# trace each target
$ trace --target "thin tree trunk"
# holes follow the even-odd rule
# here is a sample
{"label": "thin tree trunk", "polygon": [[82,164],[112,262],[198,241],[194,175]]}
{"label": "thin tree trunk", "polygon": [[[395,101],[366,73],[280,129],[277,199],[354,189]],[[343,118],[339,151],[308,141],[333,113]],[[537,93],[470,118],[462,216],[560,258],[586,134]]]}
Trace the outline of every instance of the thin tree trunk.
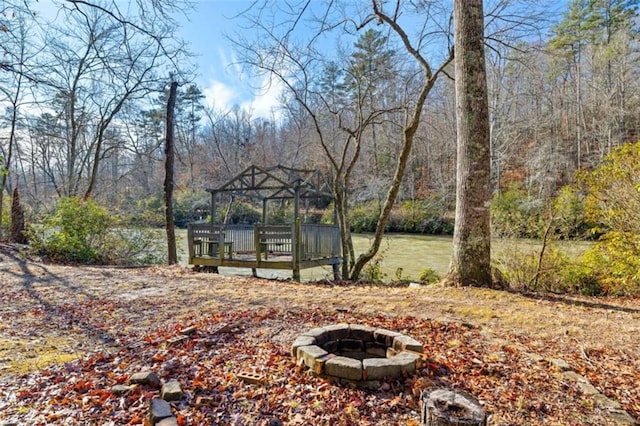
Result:
{"label": "thin tree trunk", "polygon": [[177,263],[177,256],[175,232],[172,204],[173,198],[174,174],[174,113],[178,83],[174,81],[171,84],[167,103],[166,118],[165,166],[164,194],[165,202],[165,212],[166,228],[168,248],[168,264],[172,265]]}
{"label": "thin tree trunk", "polygon": [[18,73],[18,76],[14,96],[11,100],[11,120],[8,145],[8,150],[6,158],[2,159],[4,164],[0,163],[0,166],[4,167],[4,171],[0,167],[0,174],[1,178],[0,187],[0,235],[2,228],[3,206],[4,200],[4,194],[7,187],[7,177],[11,166],[14,144],[15,146],[17,121],[18,115],[18,104],[22,86],[22,73]]}
{"label": "thin tree trunk", "polygon": [[446,280],[446,284],[460,286],[491,286],[490,247],[490,218],[488,205],[490,200],[490,136],[486,72],[484,55],[483,20],[483,0],[454,0],[455,41],[455,78],[457,125],[457,175],[455,224],[452,260]]}
{"label": "thin tree trunk", "polygon": [[449,56],[436,71],[432,71],[431,67],[418,51],[411,46],[407,35],[397,23],[382,12],[375,1],[371,3],[375,15],[384,22],[390,25],[395,32],[400,36],[407,50],[419,63],[424,73],[425,80],[414,106],[403,129],[403,141],[401,151],[397,161],[392,183],[388,191],[379,217],[376,226],[373,241],[368,251],[359,256],[351,271],[350,280],[357,280],[363,268],[378,252],[390,214],[400,188],[411,150],[414,138],[421,120],[421,116],[424,104],[439,75],[453,59],[453,51],[449,51]]}
{"label": "thin tree trunk", "polygon": [[15,188],[13,192],[12,202],[11,217],[11,241],[21,244],[27,244],[27,239],[24,233],[25,229],[24,213],[20,199],[18,188]]}

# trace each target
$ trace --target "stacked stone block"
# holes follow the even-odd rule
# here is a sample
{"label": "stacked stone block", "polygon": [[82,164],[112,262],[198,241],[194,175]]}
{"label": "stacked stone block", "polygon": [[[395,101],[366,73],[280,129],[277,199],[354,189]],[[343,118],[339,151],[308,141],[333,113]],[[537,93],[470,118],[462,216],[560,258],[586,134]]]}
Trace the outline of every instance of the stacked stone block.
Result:
{"label": "stacked stone block", "polygon": [[309,330],[296,338],[292,345],[292,355],[318,375],[332,377],[354,381],[365,381],[376,380],[386,377],[395,377],[413,373],[416,369],[424,350],[422,344],[409,336],[389,330],[377,328],[356,324],[335,324]]}

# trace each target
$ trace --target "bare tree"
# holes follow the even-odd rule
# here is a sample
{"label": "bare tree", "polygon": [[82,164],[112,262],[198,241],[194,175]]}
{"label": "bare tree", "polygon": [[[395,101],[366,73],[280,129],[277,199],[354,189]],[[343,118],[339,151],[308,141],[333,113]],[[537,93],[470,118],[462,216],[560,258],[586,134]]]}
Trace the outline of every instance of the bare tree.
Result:
{"label": "bare tree", "polygon": [[[304,18],[304,13],[310,3],[301,4],[301,9],[289,12],[290,20],[283,25],[288,29],[279,34],[273,28],[282,28],[282,23],[270,24],[260,19],[252,19],[251,26],[260,30],[260,40],[254,43],[238,42],[246,56],[247,63],[278,80],[287,87],[295,102],[301,105],[310,120],[325,159],[330,166],[338,223],[341,229],[343,253],[343,275],[357,280],[362,269],[377,253],[387,221],[401,185],[415,134],[420,122],[419,117],[428,94],[438,77],[452,60],[453,52],[449,50],[439,67],[434,69],[413,45],[398,22],[398,9],[387,14],[373,1],[374,14],[363,18],[357,24],[343,11],[336,16],[330,4],[315,21],[317,32],[311,35],[308,44],[296,46],[289,37]],[[376,140],[375,133],[376,126],[391,119],[398,110],[406,111],[405,123],[395,123],[404,129],[392,179],[382,206],[372,247],[357,259],[351,242],[348,213],[351,188],[350,180],[358,162],[364,145]],[[345,59],[329,62],[321,60],[322,54],[314,50],[314,40],[320,35],[337,28],[345,32],[364,28],[376,20],[387,23],[407,50],[418,62],[421,71],[410,70],[399,79],[400,74],[396,74],[394,87],[401,87],[403,95],[395,98],[395,104],[377,105],[371,100],[384,96],[382,91],[376,95],[375,86],[380,84],[367,67],[374,68],[375,60],[365,48],[377,42],[363,39],[362,57],[351,66],[345,66],[349,61]],[[328,76],[319,84],[316,79],[317,75]],[[342,81],[339,73],[345,73],[349,77]],[[354,89],[350,92],[343,87],[349,84]],[[392,72],[385,79],[389,83]],[[268,40],[269,44],[259,43]]]}
{"label": "bare tree", "polygon": [[[350,236],[350,230],[347,213],[349,186],[349,178],[360,156],[362,139],[366,128],[382,113],[365,111],[362,99],[356,91],[353,102],[342,98],[337,103],[334,91],[325,92],[329,81],[317,78],[329,69],[331,64],[326,64],[313,46],[313,36],[307,45],[297,45],[287,35],[295,30],[299,22],[303,17],[309,3],[305,3],[291,15],[293,19],[284,23],[284,27],[290,25],[283,33],[276,32],[272,24],[264,20],[264,14],[249,17],[251,26],[259,31],[261,35],[259,39],[252,43],[240,40],[235,40],[244,55],[244,61],[260,74],[265,75],[283,84],[294,102],[301,107],[314,130],[318,143],[330,168],[338,220],[341,231],[343,254],[343,276],[349,275],[355,256]],[[267,6],[266,2],[261,11],[266,13]]]}
{"label": "bare tree", "polygon": [[15,24],[10,31],[4,22],[2,32],[9,34],[9,39],[3,43],[4,56],[13,58],[12,64],[4,64],[14,72],[8,73],[0,73],[0,104],[7,104],[9,132],[6,146],[0,143],[0,154],[3,160],[3,167],[5,172],[0,174],[0,234],[2,229],[3,205],[5,191],[9,191],[7,178],[11,169],[17,142],[20,110],[24,103],[25,83],[29,83],[23,71],[24,65],[30,58],[27,24],[20,14],[16,17]]}
{"label": "bare tree", "polygon": [[[149,2],[140,1],[125,10],[115,1],[66,0],[58,4],[57,22],[50,22],[51,17],[38,14],[39,4],[26,0],[10,6],[24,15],[24,19],[33,23],[42,37],[37,56],[23,61],[0,62],[0,77],[13,76],[13,80],[27,80],[33,90],[33,98],[50,124],[47,130],[56,130],[54,134],[35,135],[36,141],[55,140],[56,150],[41,145],[35,150],[27,146],[20,148],[24,152],[30,151],[36,154],[34,166],[42,166],[41,173],[60,195],[77,195],[92,196],[101,183],[117,178],[113,165],[118,163],[125,139],[121,135],[125,133],[123,111],[132,107],[134,101],[142,100],[159,91],[161,85],[156,74],[159,68],[169,68],[178,76],[188,72],[182,65],[187,54],[182,43],[175,38],[175,14],[189,10],[190,4],[183,1],[171,2],[160,0]],[[18,37],[18,25],[2,22],[2,37],[8,34]],[[47,76],[37,77],[36,70],[47,68]],[[12,82],[8,89],[14,90],[17,86]],[[3,51],[8,46],[2,41]]]}
{"label": "bare tree", "polygon": [[[413,144],[415,135],[419,127],[424,106],[428,96],[440,75],[444,73],[449,63],[453,60],[454,54],[450,44],[441,62],[436,66],[422,54],[419,47],[414,46],[409,36],[398,21],[400,14],[400,2],[395,3],[395,8],[388,14],[377,0],[372,0],[373,15],[380,21],[388,25],[400,39],[405,49],[420,66],[421,74],[421,82],[416,96],[411,98],[411,102],[406,104],[406,116],[403,125],[403,140],[400,152],[397,159],[394,175],[377,222],[373,240],[369,250],[360,255],[352,271],[352,278],[358,277],[363,268],[378,252],[390,214],[396,200],[404,175]],[[448,28],[444,27],[442,31],[438,31],[438,37],[448,38]]]}
{"label": "bare tree", "polygon": [[83,10],[78,7],[66,17],[75,23],[74,27],[79,30],[70,34],[68,28],[59,28],[57,32],[48,42],[50,49],[50,63],[55,71],[52,76],[51,84],[59,89],[56,99],[61,108],[60,118],[66,130],[66,169],[64,185],[64,195],[84,194],[85,198],[90,197],[95,189],[102,161],[116,145],[107,146],[105,137],[124,105],[157,91],[158,81],[154,71],[163,63],[162,51],[159,44],[150,47],[140,43],[140,39],[119,25],[108,20],[94,9]]}
{"label": "bare tree", "polygon": [[174,176],[174,157],[175,111],[178,83],[172,80],[170,87],[166,110],[165,154],[165,172],[164,189],[165,211],[165,216],[168,250],[168,263],[172,265],[177,263],[177,258],[175,232],[173,217],[173,198]]}

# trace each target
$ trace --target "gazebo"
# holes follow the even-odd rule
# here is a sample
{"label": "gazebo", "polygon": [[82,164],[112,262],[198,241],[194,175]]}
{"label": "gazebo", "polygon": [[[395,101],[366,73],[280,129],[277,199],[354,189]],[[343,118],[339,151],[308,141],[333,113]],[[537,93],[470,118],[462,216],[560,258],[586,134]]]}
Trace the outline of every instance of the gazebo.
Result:
{"label": "gazebo", "polygon": [[[334,277],[338,277],[341,257],[339,228],[335,225],[303,224],[300,218],[300,202],[304,199],[332,196],[322,183],[317,171],[288,168],[280,165],[267,168],[262,168],[254,165],[249,167],[219,188],[206,190],[211,194],[210,216],[212,223],[193,223],[188,225],[188,241],[189,263],[198,267],[212,267],[216,272],[218,267],[251,268],[255,277],[259,268],[269,269],[292,270],[293,280],[300,280],[300,270],[325,265],[332,265]],[[261,199],[262,203],[262,222],[253,225],[241,224],[226,224],[214,223],[216,215],[218,195],[225,193],[232,195]],[[267,203],[272,200],[293,200],[294,206],[293,223],[285,225],[268,224]]]}

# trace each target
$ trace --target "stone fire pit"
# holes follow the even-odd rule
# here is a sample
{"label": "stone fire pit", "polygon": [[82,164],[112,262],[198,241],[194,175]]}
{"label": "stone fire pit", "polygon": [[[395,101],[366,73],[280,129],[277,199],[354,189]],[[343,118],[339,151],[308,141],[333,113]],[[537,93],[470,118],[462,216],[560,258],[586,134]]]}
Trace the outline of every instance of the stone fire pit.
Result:
{"label": "stone fire pit", "polygon": [[386,377],[396,377],[414,372],[423,352],[423,345],[409,336],[389,330],[377,328],[356,324],[335,324],[312,329],[298,336],[292,345],[292,355],[318,375],[332,377],[354,381],[369,381],[376,380]]}

